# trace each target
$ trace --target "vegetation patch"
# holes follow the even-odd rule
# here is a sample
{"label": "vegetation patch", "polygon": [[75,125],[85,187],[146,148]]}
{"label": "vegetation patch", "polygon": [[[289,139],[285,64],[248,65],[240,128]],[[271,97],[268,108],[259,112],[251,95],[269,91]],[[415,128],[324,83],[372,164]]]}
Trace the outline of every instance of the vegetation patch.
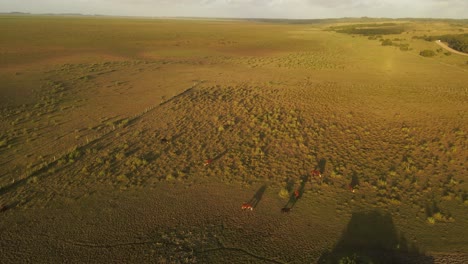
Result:
{"label": "vegetation patch", "polygon": [[448,46],[455,50],[466,53],[468,53],[468,34],[459,34],[455,35],[454,34],[450,34],[446,35],[436,36],[431,36],[413,37],[423,39],[427,41],[433,41],[440,40],[444,42],[448,43]]}
{"label": "vegetation patch", "polygon": [[418,54],[424,57],[434,57],[436,54],[437,53],[432,50],[423,50]]}
{"label": "vegetation patch", "polygon": [[395,23],[382,23],[380,24],[356,24],[341,26],[333,26],[329,28],[329,29],[339,33],[354,34],[368,36],[385,35],[389,35],[400,34],[406,31],[403,25]]}

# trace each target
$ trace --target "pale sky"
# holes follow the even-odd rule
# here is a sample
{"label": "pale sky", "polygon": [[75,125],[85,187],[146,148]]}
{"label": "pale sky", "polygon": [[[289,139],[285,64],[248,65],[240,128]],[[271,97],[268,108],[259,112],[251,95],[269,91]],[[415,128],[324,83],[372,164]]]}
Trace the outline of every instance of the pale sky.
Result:
{"label": "pale sky", "polygon": [[326,18],[355,17],[384,17],[395,18],[406,17],[455,18],[468,18],[468,0],[0,0],[0,12],[10,12],[14,11],[34,13],[73,13],[132,16],[157,16],[222,17],[255,18],[299,18],[303,19]]}

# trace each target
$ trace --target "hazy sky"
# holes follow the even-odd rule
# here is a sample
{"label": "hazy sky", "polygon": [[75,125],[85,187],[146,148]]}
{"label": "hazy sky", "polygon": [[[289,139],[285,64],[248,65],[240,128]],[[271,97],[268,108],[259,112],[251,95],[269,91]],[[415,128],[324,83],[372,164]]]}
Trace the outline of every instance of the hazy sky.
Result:
{"label": "hazy sky", "polygon": [[365,16],[374,17],[422,17],[445,18],[468,18],[468,0],[0,0],[0,12],[8,12],[15,11],[35,13],[72,13],[141,16],[181,16],[204,17],[225,17],[302,18],[318,18],[359,17]]}

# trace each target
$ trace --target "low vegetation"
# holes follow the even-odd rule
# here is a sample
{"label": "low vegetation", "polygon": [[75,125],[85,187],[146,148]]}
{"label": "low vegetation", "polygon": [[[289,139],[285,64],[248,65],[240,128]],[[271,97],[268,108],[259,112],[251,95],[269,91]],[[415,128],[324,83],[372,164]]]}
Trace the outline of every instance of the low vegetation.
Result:
{"label": "low vegetation", "polygon": [[434,57],[436,54],[437,53],[432,50],[424,50],[419,53],[419,54],[424,57]]}
{"label": "low vegetation", "polygon": [[[393,258],[410,255],[426,260],[434,252],[466,252],[467,225],[465,220],[468,197],[466,172],[467,92],[466,58],[456,54],[450,55],[435,44],[413,37],[426,33],[434,27],[450,34],[468,26],[450,21],[345,20],[341,21],[223,21],[96,18],[10,17],[0,27],[8,37],[0,40],[7,56],[0,63],[0,80],[5,84],[0,111],[0,206],[2,217],[1,230],[17,242],[0,244],[2,250],[15,250],[20,245],[47,262],[54,256],[38,242],[36,248],[29,248],[31,237],[42,237],[42,232],[54,225],[59,249],[70,247],[76,256],[105,248],[109,254],[131,256],[138,262],[192,263],[259,262],[315,263],[319,260],[350,263],[373,259],[372,245],[378,244]],[[241,203],[254,201],[255,210],[241,211]],[[80,37],[80,42],[67,41],[67,34]],[[78,213],[86,223],[73,225]],[[112,231],[91,232],[92,227],[107,228]],[[36,33],[35,26],[48,28],[48,32]],[[14,224],[18,218],[29,225]],[[360,241],[366,250],[354,247]],[[32,45],[18,48],[17,43],[24,43]],[[71,212],[67,219],[62,213],[67,210]],[[12,25],[22,29],[11,32]],[[23,221],[32,217],[37,221]]]}
{"label": "low vegetation", "polygon": [[422,37],[424,40],[429,41],[433,41],[440,40],[444,42],[448,43],[448,46],[456,50],[461,52],[468,53],[468,34],[456,34],[458,35],[448,34],[450,35],[432,36],[426,36]]}
{"label": "low vegetation", "polygon": [[401,34],[406,31],[404,25],[395,23],[375,23],[373,24],[354,24],[342,26],[333,26],[329,29],[339,33],[354,34],[362,35],[366,36],[387,35]]}

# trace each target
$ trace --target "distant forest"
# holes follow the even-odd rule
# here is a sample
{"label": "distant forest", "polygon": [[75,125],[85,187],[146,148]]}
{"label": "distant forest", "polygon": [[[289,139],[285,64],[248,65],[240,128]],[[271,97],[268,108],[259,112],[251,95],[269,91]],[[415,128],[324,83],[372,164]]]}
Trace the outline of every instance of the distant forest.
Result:
{"label": "distant forest", "polygon": [[415,37],[418,38],[423,39],[427,41],[431,41],[440,40],[448,43],[449,47],[461,52],[468,53],[468,34],[459,34],[457,35],[451,35],[433,36],[429,36]]}
{"label": "distant forest", "polygon": [[400,34],[405,31],[403,25],[395,23],[381,23],[379,24],[366,24],[348,25],[344,26],[330,27],[330,29],[339,33],[356,34],[368,36],[375,35],[381,35]]}

